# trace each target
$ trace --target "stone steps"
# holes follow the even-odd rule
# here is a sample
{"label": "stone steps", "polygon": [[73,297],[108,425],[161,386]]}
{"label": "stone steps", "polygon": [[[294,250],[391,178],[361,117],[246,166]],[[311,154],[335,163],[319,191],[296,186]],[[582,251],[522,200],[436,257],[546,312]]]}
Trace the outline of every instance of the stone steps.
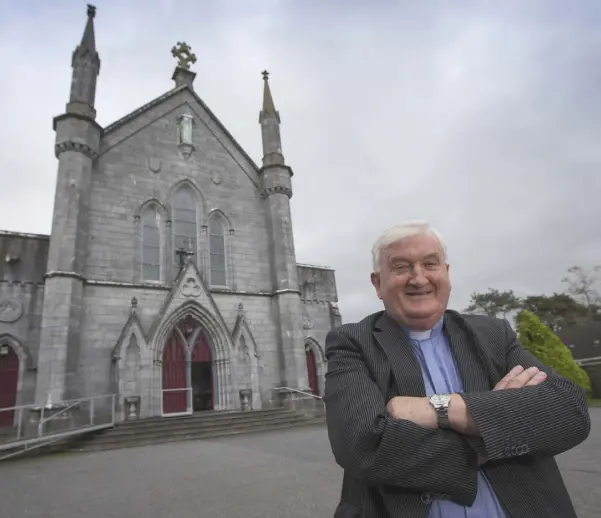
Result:
{"label": "stone steps", "polygon": [[208,439],[224,436],[292,428],[302,426],[321,425],[325,424],[325,411],[323,405],[318,405],[305,411],[277,408],[253,411],[201,412],[189,416],[171,417],[156,417],[117,423],[115,427],[69,438],[22,453],[14,459],[26,456],[52,453],[83,452],[110,450],[181,441]]}
{"label": "stone steps", "polygon": [[290,410],[278,409],[244,412],[222,412],[200,413],[191,416],[172,418],[153,418],[119,423],[113,428],[97,432],[66,442],[48,446],[45,450],[49,452],[86,452],[117,449],[172,442],[206,439],[224,436],[275,430],[303,426],[324,424],[325,420],[324,412],[318,411],[310,415]]}
{"label": "stone steps", "polygon": [[278,422],[260,425],[248,426],[243,429],[238,428],[222,429],[210,431],[192,431],[185,433],[174,434],[169,436],[140,438],[134,437],[113,442],[105,441],[97,443],[94,441],[79,447],[75,445],[70,446],[67,450],[63,449],[57,451],[80,452],[88,452],[120,449],[175,442],[209,439],[234,435],[257,433],[294,428],[301,426],[323,426],[324,422],[324,418],[316,418],[312,419],[306,419],[301,422]]}

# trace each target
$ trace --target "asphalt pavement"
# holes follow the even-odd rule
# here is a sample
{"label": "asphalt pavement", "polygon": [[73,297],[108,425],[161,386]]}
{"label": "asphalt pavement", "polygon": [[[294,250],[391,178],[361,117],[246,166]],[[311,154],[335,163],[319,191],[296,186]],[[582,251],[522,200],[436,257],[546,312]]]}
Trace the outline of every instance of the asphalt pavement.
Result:
{"label": "asphalt pavement", "polygon": [[[315,426],[282,431],[228,437],[211,440],[175,443],[113,451],[47,456],[0,463],[0,518],[69,518],[82,516],[89,518],[331,518],[340,492],[341,471],[333,461],[324,426]],[[601,409],[591,409],[593,427],[590,438],[581,446],[560,456],[558,460],[580,518],[598,518],[601,514]]]}

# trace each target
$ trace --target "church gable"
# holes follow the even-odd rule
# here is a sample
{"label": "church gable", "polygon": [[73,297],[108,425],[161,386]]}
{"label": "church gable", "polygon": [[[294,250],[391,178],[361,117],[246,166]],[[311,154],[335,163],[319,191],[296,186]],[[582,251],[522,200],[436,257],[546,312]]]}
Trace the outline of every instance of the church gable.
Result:
{"label": "church gable", "polygon": [[204,166],[206,162],[229,163],[229,169],[239,169],[257,188],[259,183],[257,166],[247,153],[208,107],[188,85],[182,85],[157,98],[105,128],[100,153],[100,161],[110,164],[113,162],[112,155],[122,156],[123,148],[127,149],[131,159],[142,159],[149,170],[153,173],[168,172],[180,162],[187,167]]}

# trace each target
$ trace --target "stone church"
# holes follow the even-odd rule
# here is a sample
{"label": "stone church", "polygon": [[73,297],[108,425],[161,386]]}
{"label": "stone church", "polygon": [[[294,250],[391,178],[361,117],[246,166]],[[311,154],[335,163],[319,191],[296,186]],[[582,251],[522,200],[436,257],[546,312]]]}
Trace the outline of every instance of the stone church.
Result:
{"label": "stone church", "polygon": [[322,394],[325,366],[323,346],[327,331],[341,323],[333,269],[296,263],[290,204],[293,170],[285,163],[280,138],[280,116],[274,105],[266,71],[263,75],[263,102],[259,117],[263,147],[262,165],[258,167],[194,90],[195,73],[189,67],[197,60],[186,43],[179,43],[171,50],[177,61],[171,89],[104,128],[96,122],[95,95],[101,65],[94,34],[95,7],[89,5],[83,38],[72,54],[72,83],[65,112],[54,119],[58,170],[51,236],[0,232],[0,408],[30,404],[42,405],[78,398],[115,393],[122,412],[126,398],[137,401],[140,416],[170,416],[205,410],[261,409],[273,404],[277,386]]}

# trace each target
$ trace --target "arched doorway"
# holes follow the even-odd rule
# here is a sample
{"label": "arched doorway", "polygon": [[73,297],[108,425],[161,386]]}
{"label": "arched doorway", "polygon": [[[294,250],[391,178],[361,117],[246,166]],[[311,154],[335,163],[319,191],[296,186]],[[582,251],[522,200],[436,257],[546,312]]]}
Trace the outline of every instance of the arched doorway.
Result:
{"label": "arched doorway", "polygon": [[309,387],[313,395],[319,395],[319,382],[318,377],[317,364],[314,352],[312,348],[308,345],[305,346],[306,355],[307,371],[308,377]]}
{"label": "arched doorway", "polygon": [[212,352],[203,329],[197,320],[189,316],[180,321],[173,329],[167,338],[163,352],[162,380],[163,394],[162,398],[163,410],[163,415],[178,415],[213,409],[213,371]]}
{"label": "arched doorway", "polygon": [[[19,376],[19,358],[15,350],[9,344],[0,344],[0,409],[5,408],[10,408],[16,406]],[[0,411],[0,427],[7,427],[13,425],[14,415],[14,411]]]}

